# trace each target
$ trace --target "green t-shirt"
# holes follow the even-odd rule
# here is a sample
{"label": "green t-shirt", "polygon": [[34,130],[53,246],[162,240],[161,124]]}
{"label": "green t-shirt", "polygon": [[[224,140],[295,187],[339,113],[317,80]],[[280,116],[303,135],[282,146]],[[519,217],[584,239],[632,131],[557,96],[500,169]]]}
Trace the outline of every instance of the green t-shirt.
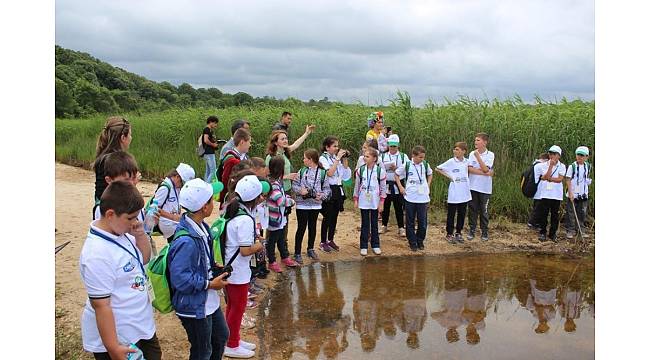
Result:
{"label": "green t-shirt", "polygon": [[[291,173],[291,163],[289,159],[283,151],[279,150],[276,153],[276,155],[282,155],[284,158],[285,163],[284,168],[284,174],[286,175]],[[285,192],[286,192],[290,191],[292,187],[291,184],[291,180],[287,179],[283,179],[283,187]],[[267,155],[265,162],[268,168],[271,159],[271,155]]]}

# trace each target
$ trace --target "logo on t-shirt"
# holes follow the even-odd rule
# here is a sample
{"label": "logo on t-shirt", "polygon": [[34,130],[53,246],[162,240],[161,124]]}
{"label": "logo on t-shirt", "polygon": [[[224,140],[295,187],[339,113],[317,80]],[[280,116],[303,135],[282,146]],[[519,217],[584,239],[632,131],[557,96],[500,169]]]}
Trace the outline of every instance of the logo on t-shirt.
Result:
{"label": "logo on t-shirt", "polygon": [[129,262],[122,267],[122,268],[124,272],[128,272],[132,271],[135,267],[135,265],[129,259]]}
{"label": "logo on t-shirt", "polygon": [[176,202],[176,197],[171,197],[171,195],[168,199],[169,202],[171,203]]}
{"label": "logo on t-shirt", "polygon": [[145,280],[143,276],[139,275],[137,275],[134,280],[134,282],[131,286],[132,289],[136,289],[140,291],[144,291],[145,289]]}

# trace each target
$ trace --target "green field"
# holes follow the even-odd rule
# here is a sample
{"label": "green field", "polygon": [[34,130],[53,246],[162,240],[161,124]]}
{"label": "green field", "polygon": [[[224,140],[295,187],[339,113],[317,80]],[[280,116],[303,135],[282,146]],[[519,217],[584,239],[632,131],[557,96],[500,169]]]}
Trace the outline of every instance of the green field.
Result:
{"label": "green field", "polygon": [[[510,217],[515,220],[525,220],[531,201],[523,196],[519,188],[520,173],[542,152],[557,143],[563,150],[562,162],[566,164],[575,160],[573,152],[578,145],[588,145],[591,149],[591,163],[595,165],[595,103],[579,101],[546,102],[538,98],[534,104],[526,104],[518,98],[506,100],[476,100],[463,97],[443,104],[429,103],[420,108],[411,106],[408,94],[399,93],[389,106],[371,107],[359,105],[333,105],[329,107],[311,107],[298,102],[289,109],[261,104],[248,107],[232,107],[218,110],[203,108],[176,110],[145,114],[124,114],[133,125],[133,140],[130,151],[136,158],[144,176],[156,181],[181,161],[192,165],[201,177],[204,171],[204,162],[194,154],[195,143],[204,126],[206,116],[215,114],[221,119],[217,134],[218,138],[229,139],[231,122],[242,117],[250,121],[253,140],[251,155],[263,157],[271,127],[285,110],[293,112],[290,139],[294,140],[302,134],[306,124],[314,123],[318,127],[292,159],[295,168],[302,164],[302,151],[311,147],[319,149],[322,141],[328,135],[338,135],[343,147],[351,150],[355,162],[367,129],[366,118],[371,111],[385,111],[385,125],[391,126],[401,139],[401,149],[409,154],[413,145],[423,145],[427,150],[426,159],[433,167],[452,157],[453,143],[464,140],[472,150],[474,134],[479,131],[488,133],[491,138],[488,148],[496,154],[493,196],[490,201],[491,213]],[[81,119],[57,119],[55,123],[56,160],[65,163],[88,166],[94,159],[96,139],[107,115]],[[434,175],[431,194],[433,206],[444,207],[448,183],[440,176]],[[594,185],[589,196],[595,198]]]}

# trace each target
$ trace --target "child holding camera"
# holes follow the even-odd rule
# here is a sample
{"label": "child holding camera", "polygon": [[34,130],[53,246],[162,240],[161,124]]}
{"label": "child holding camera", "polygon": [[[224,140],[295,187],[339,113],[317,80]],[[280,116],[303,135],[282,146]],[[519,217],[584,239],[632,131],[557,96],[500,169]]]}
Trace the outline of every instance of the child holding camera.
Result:
{"label": "child holding camera", "polygon": [[343,203],[345,199],[345,195],[342,184],[350,180],[352,173],[348,164],[349,152],[339,148],[339,141],[337,137],[333,136],[329,136],[324,139],[322,146],[322,154],[319,159],[319,163],[327,172],[327,179],[331,193],[331,197],[322,203],[322,207],[321,212],[323,216],[323,220],[321,226],[321,242],[320,247],[324,252],[339,251],[339,246],[334,242],[334,238],[339,212],[343,210]]}
{"label": "child holding camera", "polygon": [[377,164],[378,156],[378,151],[374,149],[367,149],[364,154],[365,164],[358,169],[355,174],[355,183],[353,195],[355,206],[360,209],[361,215],[360,252],[361,256],[367,256],[368,240],[370,236],[371,248],[376,255],[380,255],[381,253],[378,229],[378,215],[380,211],[383,211],[384,201],[386,197],[386,172]]}
{"label": "child holding camera", "polygon": [[302,240],[306,229],[308,228],[308,236],[307,253],[308,257],[315,261],[319,260],[314,249],[314,245],[316,234],[316,226],[318,215],[322,207],[322,202],[330,197],[331,193],[330,187],[326,183],[327,172],[319,166],[319,158],[318,151],[314,149],[309,149],[304,152],[303,161],[304,167],[300,169],[297,179],[292,182],[292,188],[296,196],[297,229],[295,235],[295,245],[294,260],[300,264],[303,264],[301,253]]}
{"label": "child holding camera", "polygon": [[190,344],[190,359],[221,358],[229,332],[224,316],[220,309],[220,302],[218,290],[223,288],[228,283],[225,279],[229,274],[225,272],[214,278],[212,270],[216,265],[213,249],[213,241],[209,227],[203,220],[210,216],[214,208],[212,186],[201,179],[194,179],[185,183],[179,193],[179,203],[186,211],[181,217],[176,232],[184,230],[188,235],[174,235],[178,237],[171,242],[167,258],[173,307],[185,330]]}
{"label": "child holding camera", "polygon": [[[591,172],[591,165],[586,161],[589,157],[589,148],[585,146],[580,146],[575,150],[576,161],[567,167],[565,179],[567,187],[567,191],[566,195],[569,201],[566,204],[566,214],[565,219],[566,237],[571,240],[576,234],[576,216],[580,229],[584,229],[584,222],[587,214],[588,196],[588,188],[592,181],[589,176]],[[581,236],[585,237],[584,230]]]}

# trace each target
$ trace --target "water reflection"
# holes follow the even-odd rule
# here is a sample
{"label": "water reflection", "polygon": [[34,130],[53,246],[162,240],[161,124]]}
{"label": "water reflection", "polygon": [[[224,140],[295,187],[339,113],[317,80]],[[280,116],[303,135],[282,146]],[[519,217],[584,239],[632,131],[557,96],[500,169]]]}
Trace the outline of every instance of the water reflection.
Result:
{"label": "water reflection", "polygon": [[459,257],[373,257],[357,262],[313,264],[293,272],[285,272],[286,279],[278,284],[260,310],[262,319],[259,324],[260,352],[263,358],[281,359],[388,358],[492,358],[496,359],[543,358],[551,359],[594,357],[594,259],[564,260],[554,256],[530,256],[518,254]]}

